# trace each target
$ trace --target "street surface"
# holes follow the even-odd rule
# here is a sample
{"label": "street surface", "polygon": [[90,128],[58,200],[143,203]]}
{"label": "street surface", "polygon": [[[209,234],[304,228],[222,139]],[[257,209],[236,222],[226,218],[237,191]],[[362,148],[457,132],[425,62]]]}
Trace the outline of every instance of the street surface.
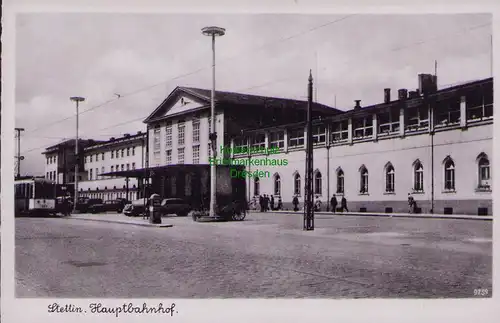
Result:
{"label": "street surface", "polygon": [[316,216],[315,231],[302,232],[302,215],[250,213],[244,222],[211,222],[197,223],[188,218],[167,217],[162,222],[174,224],[172,228],[154,228],[62,218],[16,218],[16,267],[17,297],[31,297],[198,298],[296,298],[300,297],[343,298],[399,298],[474,297],[474,289],[488,289],[490,298],[492,286],[492,221],[345,216]]}

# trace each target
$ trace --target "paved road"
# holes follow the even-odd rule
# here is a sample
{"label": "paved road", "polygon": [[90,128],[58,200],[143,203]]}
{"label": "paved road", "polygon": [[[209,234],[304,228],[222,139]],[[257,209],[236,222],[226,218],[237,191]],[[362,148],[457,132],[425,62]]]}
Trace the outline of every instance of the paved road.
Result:
{"label": "paved road", "polygon": [[252,214],[243,222],[217,223],[196,223],[187,218],[169,218],[163,220],[173,224],[174,228],[154,228],[66,219],[44,219],[22,218],[16,219],[16,276],[18,297],[161,297],[165,298],[270,297],[318,297],[349,298],[384,297],[404,298],[429,297],[473,297],[473,290],[479,288],[492,289],[492,221],[384,218],[344,216],[317,216],[315,231],[303,232],[301,215]]}

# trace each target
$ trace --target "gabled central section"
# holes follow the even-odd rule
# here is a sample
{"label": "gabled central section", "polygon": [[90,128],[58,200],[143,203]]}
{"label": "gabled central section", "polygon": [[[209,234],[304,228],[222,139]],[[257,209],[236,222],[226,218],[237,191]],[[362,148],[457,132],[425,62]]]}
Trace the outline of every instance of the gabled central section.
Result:
{"label": "gabled central section", "polygon": [[164,116],[168,116],[184,112],[201,107],[205,104],[201,103],[193,100],[192,99],[185,96],[179,96],[179,98],[172,105],[163,115]]}

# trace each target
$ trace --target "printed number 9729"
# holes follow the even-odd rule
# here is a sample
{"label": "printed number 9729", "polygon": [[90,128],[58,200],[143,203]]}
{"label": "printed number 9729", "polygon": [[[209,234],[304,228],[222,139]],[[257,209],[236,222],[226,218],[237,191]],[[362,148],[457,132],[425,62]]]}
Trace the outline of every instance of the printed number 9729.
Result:
{"label": "printed number 9729", "polygon": [[474,289],[474,296],[487,296],[489,292],[488,289]]}

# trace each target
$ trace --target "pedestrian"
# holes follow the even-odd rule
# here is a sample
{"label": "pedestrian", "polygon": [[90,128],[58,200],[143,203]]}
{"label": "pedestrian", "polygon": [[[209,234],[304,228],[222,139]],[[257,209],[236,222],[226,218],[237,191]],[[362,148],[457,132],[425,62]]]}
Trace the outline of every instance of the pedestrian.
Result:
{"label": "pedestrian", "polygon": [[296,213],[299,209],[298,204],[299,206],[299,201],[297,195],[295,195],[292,202],[294,206],[294,210]]}
{"label": "pedestrian", "polygon": [[271,195],[270,204],[270,208],[272,212],[274,210],[274,206],[275,200],[274,202],[274,197],[275,196]]}
{"label": "pedestrian", "polygon": [[337,205],[337,201],[336,196],[334,193],[330,201],[331,209],[334,214],[336,211]]}
{"label": "pedestrian", "polygon": [[279,195],[278,200],[277,210],[282,210],[283,206],[281,196],[280,197]]}
{"label": "pedestrian", "polygon": [[264,196],[264,198],[265,212],[268,212],[269,210],[269,201],[270,203],[269,197],[266,193]]}
{"label": "pedestrian", "polygon": [[342,213],[345,209],[346,212],[349,212],[347,206],[347,201],[345,197],[346,196],[342,196],[341,203],[341,211]]}
{"label": "pedestrian", "polygon": [[259,200],[260,212],[264,212],[264,199],[262,195],[259,195]]}
{"label": "pedestrian", "polygon": [[321,205],[322,203],[318,195],[317,194],[314,207],[315,209],[315,211],[320,212],[321,210]]}
{"label": "pedestrian", "polygon": [[408,213],[411,214],[414,212],[414,206],[415,202],[414,197],[410,194],[412,193],[408,193],[408,204],[409,208]]}

